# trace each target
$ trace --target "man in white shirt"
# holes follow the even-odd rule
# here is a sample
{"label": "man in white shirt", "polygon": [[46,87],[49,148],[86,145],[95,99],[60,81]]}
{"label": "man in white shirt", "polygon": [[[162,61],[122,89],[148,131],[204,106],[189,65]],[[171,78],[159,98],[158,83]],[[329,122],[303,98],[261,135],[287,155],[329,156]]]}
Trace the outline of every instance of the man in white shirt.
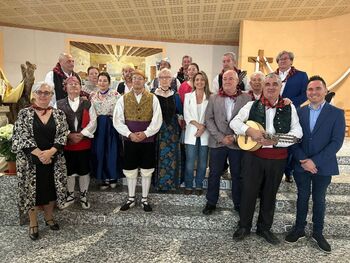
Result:
{"label": "man in white shirt", "polygon": [[50,104],[53,105],[59,100],[64,98],[67,97],[67,93],[64,88],[64,80],[71,76],[75,76],[80,79],[79,75],[73,71],[74,67],[74,60],[71,54],[66,53],[62,53],[59,55],[58,62],[56,65],[53,69],[53,70],[48,72],[45,78],[45,82],[53,86],[55,91],[55,95],[54,95]]}
{"label": "man in white shirt", "polygon": [[241,200],[240,199],[241,194],[240,179],[240,167],[242,151],[239,148],[236,142],[233,130],[229,127],[229,123],[244,105],[251,100],[250,96],[237,89],[238,77],[237,73],[233,70],[228,70],[223,75],[223,89],[216,94],[210,96],[205,115],[205,125],[209,134],[209,138],[208,145],[210,149],[209,167],[208,190],[206,196],[207,202],[205,207],[202,212],[207,215],[212,214],[216,208],[216,205],[219,197],[220,179],[226,163],[229,159],[230,172],[232,180],[232,198],[235,210],[239,212]]}
{"label": "man in white shirt", "polygon": [[[272,73],[267,75],[263,83],[263,94],[259,100],[249,102],[244,106],[230,123],[230,126],[237,135],[244,135],[249,136],[255,141],[262,145],[262,148],[251,152],[245,152],[242,159],[242,168],[241,172],[242,182],[242,191],[241,200],[240,219],[238,227],[233,236],[236,241],[241,240],[250,234],[257,196],[260,196],[260,210],[257,225],[257,234],[262,237],[268,242],[274,245],[278,244],[279,240],[270,230],[273,220],[275,206],[276,196],[283,174],[284,169],[288,155],[287,147],[293,144],[292,142],[280,142],[270,139],[266,139],[265,132],[269,134],[282,133],[301,138],[303,134],[295,107],[292,104],[286,105],[280,94],[282,83],[278,75]],[[265,131],[257,130],[244,123],[248,120],[252,120],[260,124],[264,127]]]}
{"label": "man in white shirt", "polygon": [[129,197],[125,204],[121,207],[120,211],[125,211],[135,206],[135,195],[138,173],[138,169],[140,169],[142,180],[142,195],[141,204],[145,212],[149,212],[153,210],[147,200],[152,176],[155,166],[155,136],[162,124],[162,114],[159,102],[156,96],[145,89],[144,85],[146,80],[145,73],[139,70],[135,70],[132,77],[132,82],[133,90],[122,96],[117,102],[113,116],[113,123],[115,128],[124,138],[124,156],[123,172],[127,179]]}
{"label": "man in white shirt", "polygon": [[262,83],[265,77],[263,73],[259,71],[258,71],[251,74],[249,84],[250,88],[247,92],[252,98],[252,100],[259,100],[261,96],[262,92]]}

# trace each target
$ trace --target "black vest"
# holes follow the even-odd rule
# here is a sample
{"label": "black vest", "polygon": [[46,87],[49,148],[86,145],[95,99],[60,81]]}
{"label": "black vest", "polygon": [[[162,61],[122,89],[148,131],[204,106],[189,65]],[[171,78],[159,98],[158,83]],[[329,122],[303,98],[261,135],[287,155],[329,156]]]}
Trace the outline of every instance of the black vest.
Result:
{"label": "black vest", "polygon": [[[63,99],[67,97],[67,93],[64,88],[64,84],[63,83],[67,77],[63,72],[63,77],[58,74],[57,73],[53,71],[53,79],[55,87],[56,102],[57,101]],[[73,72],[72,71],[72,75],[78,77],[76,78],[80,79],[79,75],[77,73]]]}
{"label": "black vest", "polygon": [[[276,108],[276,113],[274,118],[273,123],[276,133],[287,133],[290,131],[291,119],[291,105],[287,105],[282,108]],[[251,120],[260,123],[266,130],[266,115],[265,106],[260,102],[262,101],[258,100],[253,103],[253,104],[250,111],[248,120]]]}
{"label": "black vest", "polygon": [[184,70],[180,71],[177,73],[177,78],[180,82],[182,84],[185,80],[185,75],[183,71]]}
{"label": "black vest", "polygon": [[118,93],[122,95],[125,93],[125,82],[121,82],[118,84],[117,91]]}
{"label": "black vest", "polygon": [[[82,121],[83,113],[84,109],[89,110],[91,105],[90,101],[80,99],[80,103],[78,108],[76,112],[73,111],[70,106],[68,101],[68,97],[65,97],[67,98],[57,101],[57,108],[61,110],[65,113],[67,122],[69,127],[70,132],[79,132],[83,129],[82,125]],[[75,126],[74,123],[76,117],[78,121],[77,130],[75,130]]]}

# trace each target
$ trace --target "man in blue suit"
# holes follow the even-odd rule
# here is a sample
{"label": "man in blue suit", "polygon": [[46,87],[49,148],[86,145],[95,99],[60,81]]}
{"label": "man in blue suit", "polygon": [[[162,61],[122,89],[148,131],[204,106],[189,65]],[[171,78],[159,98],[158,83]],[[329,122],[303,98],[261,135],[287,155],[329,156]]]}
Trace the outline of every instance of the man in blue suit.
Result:
{"label": "man in blue suit", "polygon": [[336,154],[343,144],[345,133],[345,124],[344,111],[329,104],[325,100],[327,90],[325,81],[320,76],[312,76],[309,81],[306,93],[309,100],[310,104],[299,109],[298,112],[299,120],[303,130],[303,138],[300,144],[293,145],[292,149],[293,157],[295,162],[294,169],[294,177],[298,191],[296,222],[294,227],[285,238],[286,242],[293,243],[297,241],[301,238],[305,237],[305,230],[309,198],[312,192],[313,206],[313,232],[312,237],[316,242],[319,248],[325,252],[330,253],[331,247],[323,235],[323,231],[325,212],[325,197],[327,189],[333,175],[338,175],[339,172]]}
{"label": "man in blue suit", "polygon": [[[306,73],[302,71],[296,69],[292,66],[294,59],[294,54],[291,52],[283,50],[277,55],[276,60],[279,66],[275,73],[281,77],[282,83],[281,96],[284,98],[289,98],[293,103],[293,104],[297,110],[303,102],[304,103],[307,100],[306,95],[306,89],[308,82],[308,77]],[[289,155],[286,166],[285,171],[285,178],[286,182],[292,182],[292,156],[289,150]]]}

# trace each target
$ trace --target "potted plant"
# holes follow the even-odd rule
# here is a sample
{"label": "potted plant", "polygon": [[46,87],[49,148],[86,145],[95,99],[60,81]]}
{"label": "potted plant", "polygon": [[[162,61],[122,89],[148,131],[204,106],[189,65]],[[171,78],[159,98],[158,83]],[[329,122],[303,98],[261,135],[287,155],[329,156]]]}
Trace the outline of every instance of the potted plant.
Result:
{"label": "potted plant", "polygon": [[12,141],[13,129],[13,125],[11,124],[7,124],[7,125],[0,127],[0,156],[3,156],[7,162],[8,168],[7,174],[15,174],[16,172],[16,167],[15,163],[16,159],[16,154],[15,154],[11,152]]}

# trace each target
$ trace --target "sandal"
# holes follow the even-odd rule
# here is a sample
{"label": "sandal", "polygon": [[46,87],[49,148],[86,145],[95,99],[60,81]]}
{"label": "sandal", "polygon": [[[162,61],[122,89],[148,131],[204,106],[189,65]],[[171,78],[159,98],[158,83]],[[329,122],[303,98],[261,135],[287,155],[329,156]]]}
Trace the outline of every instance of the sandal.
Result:
{"label": "sandal", "polygon": [[38,225],[30,227],[29,228],[29,237],[33,240],[37,240],[39,236],[38,227]]}
{"label": "sandal", "polygon": [[[49,226],[50,229],[56,231],[58,231],[60,229],[59,225],[55,222],[53,218],[49,220],[45,220],[46,226]],[[52,223],[49,223],[50,222]]]}

